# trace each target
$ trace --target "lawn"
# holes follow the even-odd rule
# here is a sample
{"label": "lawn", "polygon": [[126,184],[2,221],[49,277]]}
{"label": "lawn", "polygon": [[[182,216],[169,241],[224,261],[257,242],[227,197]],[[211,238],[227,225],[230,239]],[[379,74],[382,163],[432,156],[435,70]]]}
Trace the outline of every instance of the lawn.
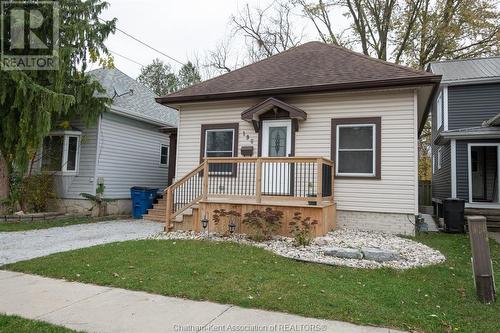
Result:
{"label": "lawn", "polygon": [[32,332],[40,333],[72,333],[76,331],[53,325],[40,321],[26,319],[16,316],[11,316],[0,314],[0,333],[34,333]]}
{"label": "lawn", "polygon": [[101,217],[95,217],[82,216],[78,217],[73,217],[53,219],[41,220],[31,222],[20,221],[18,222],[0,223],[0,232],[8,232],[23,231],[41,229],[45,229],[55,227],[60,227],[78,224],[82,224],[100,222],[112,220],[124,217],[115,217],[111,216]]}
{"label": "lawn", "polygon": [[[176,241],[146,240],[115,243],[62,253],[4,266],[7,269],[84,282],[199,300],[236,304],[245,307],[268,309],[314,317],[347,321],[359,324],[382,326],[425,332],[500,332],[500,301],[493,305],[483,305],[476,300],[470,264],[470,248],[468,238],[463,235],[431,234],[418,237],[418,240],[442,251],[448,259],[445,263],[430,267],[399,271],[389,269],[367,270],[303,263],[280,257],[262,249],[238,244],[200,241]],[[496,276],[500,276],[500,244],[491,243],[492,252]]]}

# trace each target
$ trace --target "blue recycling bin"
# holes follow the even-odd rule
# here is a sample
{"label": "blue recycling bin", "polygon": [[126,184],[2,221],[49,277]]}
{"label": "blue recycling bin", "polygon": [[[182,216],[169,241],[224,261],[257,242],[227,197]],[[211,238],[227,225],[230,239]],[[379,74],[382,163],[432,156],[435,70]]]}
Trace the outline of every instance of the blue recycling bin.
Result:
{"label": "blue recycling bin", "polygon": [[138,219],[142,218],[142,217],[147,211],[149,209],[153,207],[153,204],[157,196],[158,188],[136,187],[132,187],[130,190],[131,195],[132,207],[132,214],[133,218]]}

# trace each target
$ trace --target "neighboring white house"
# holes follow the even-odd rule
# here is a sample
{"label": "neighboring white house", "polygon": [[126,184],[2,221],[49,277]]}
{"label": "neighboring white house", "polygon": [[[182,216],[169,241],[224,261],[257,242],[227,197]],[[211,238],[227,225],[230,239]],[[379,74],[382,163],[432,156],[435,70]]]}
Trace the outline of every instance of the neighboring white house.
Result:
{"label": "neighboring white house", "polygon": [[261,61],[158,99],[159,103],[178,109],[180,117],[178,133],[176,179],[180,178],[198,166],[204,157],[219,156],[227,157],[248,156],[315,156],[327,158],[335,162],[334,200],[337,210],[337,222],[339,226],[412,235],[418,208],[418,161],[417,144],[419,132],[426,120],[429,107],[440,81],[440,76],[368,57],[339,47],[318,42],[307,43]]}
{"label": "neighboring white house", "polygon": [[113,100],[109,112],[101,114],[96,125],[88,129],[79,119],[74,119],[70,122],[71,128],[67,130],[52,131],[45,139],[40,152],[42,157],[38,167],[54,174],[58,199],[56,203],[59,210],[70,212],[80,212],[89,208],[90,203],[81,197],[80,193],[95,194],[97,185],[101,182],[105,185],[104,197],[116,200],[108,206],[108,213],[131,213],[130,187],[137,186],[151,187],[163,189],[168,185],[169,167],[174,167],[170,161],[173,157],[170,145],[170,136],[175,134],[178,119],[177,110],[162,106],[155,102],[155,95],[151,90],[117,69],[98,69],[89,72],[106,90],[107,96]]}

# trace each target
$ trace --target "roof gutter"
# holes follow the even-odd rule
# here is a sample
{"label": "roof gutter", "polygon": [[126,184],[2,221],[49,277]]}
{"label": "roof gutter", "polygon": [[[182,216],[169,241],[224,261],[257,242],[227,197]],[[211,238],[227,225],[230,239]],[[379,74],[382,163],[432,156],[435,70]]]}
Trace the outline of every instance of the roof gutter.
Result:
{"label": "roof gutter", "polygon": [[433,82],[433,88],[429,97],[427,101],[426,107],[425,107],[421,122],[419,125],[418,134],[419,138],[424,128],[433,102],[436,97],[437,93],[438,93],[441,79],[442,75],[437,75],[433,77],[439,77],[438,81],[437,82]]}
{"label": "roof gutter", "polygon": [[411,77],[386,80],[364,81],[332,84],[275,88],[258,90],[238,91],[198,95],[172,96],[157,97],[156,101],[161,104],[168,106],[177,103],[182,103],[221,100],[248,97],[256,97],[261,96],[269,97],[279,95],[284,95],[302,93],[311,93],[335,91],[356,90],[360,89],[403,86],[409,86],[417,84],[433,84],[439,86],[441,79],[441,75],[428,75],[426,76]]}

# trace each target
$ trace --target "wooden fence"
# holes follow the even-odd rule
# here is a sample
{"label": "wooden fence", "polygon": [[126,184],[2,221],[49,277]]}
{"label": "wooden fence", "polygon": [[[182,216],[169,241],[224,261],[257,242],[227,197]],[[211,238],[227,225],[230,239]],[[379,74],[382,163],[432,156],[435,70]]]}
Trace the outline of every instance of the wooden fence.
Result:
{"label": "wooden fence", "polygon": [[432,204],[432,185],[431,181],[419,181],[419,206],[431,206]]}

